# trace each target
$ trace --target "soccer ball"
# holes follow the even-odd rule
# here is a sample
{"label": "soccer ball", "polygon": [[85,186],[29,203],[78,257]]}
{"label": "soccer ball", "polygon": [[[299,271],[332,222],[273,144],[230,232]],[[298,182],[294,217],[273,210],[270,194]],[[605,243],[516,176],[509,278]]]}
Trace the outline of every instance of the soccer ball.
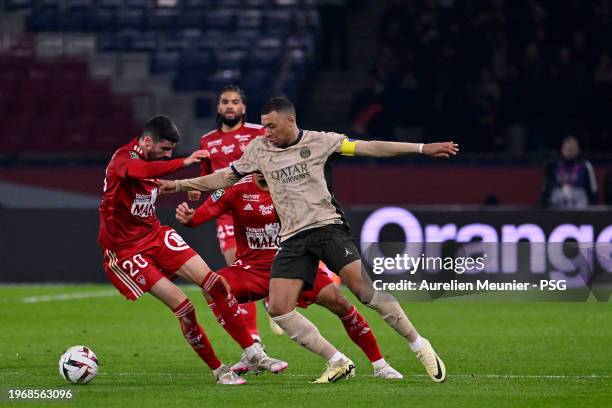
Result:
{"label": "soccer ball", "polygon": [[59,360],[59,370],[60,374],[65,380],[74,384],[87,384],[96,377],[98,370],[98,360],[96,354],[89,348],[81,345],[71,347],[64,352]]}

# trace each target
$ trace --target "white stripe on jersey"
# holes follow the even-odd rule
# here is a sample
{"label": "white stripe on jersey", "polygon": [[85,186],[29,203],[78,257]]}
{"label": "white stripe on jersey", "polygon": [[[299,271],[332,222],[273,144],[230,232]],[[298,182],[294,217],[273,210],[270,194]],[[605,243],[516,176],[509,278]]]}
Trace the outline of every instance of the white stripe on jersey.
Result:
{"label": "white stripe on jersey", "polygon": [[249,183],[253,181],[253,175],[251,174],[242,178],[236,183],[233,185],[246,184],[244,183]]}
{"label": "white stripe on jersey", "polygon": [[258,129],[262,129],[263,127],[263,126],[259,124],[249,123],[246,122],[242,125],[247,128]]}
{"label": "white stripe on jersey", "polygon": [[107,250],[107,255],[110,260],[109,265],[115,274],[125,285],[134,295],[137,299],[144,293],[127,275],[117,264],[117,259],[116,254],[109,250]]}
{"label": "white stripe on jersey", "polygon": [[216,129],[212,130],[202,136],[201,135],[201,139],[202,139],[212,134],[217,132],[218,130],[219,129]]}

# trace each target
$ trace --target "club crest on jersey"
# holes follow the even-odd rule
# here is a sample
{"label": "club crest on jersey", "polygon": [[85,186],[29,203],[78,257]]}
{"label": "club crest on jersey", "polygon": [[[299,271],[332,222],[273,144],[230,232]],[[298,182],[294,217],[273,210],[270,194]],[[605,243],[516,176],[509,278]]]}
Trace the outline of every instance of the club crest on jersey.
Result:
{"label": "club crest on jersey", "polygon": [[138,154],[136,152],[132,151],[129,152],[131,158],[134,159],[138,159],[140,158]]}
{"label": "club crest on jersey", "polygon": [[301,158],[305,159],[309,157],[310,157],[311,153],[309,148],[308,147],[304,147],[300,150],[300,154]]}
{"label": "club crest on jersey", "polygon": [[146,284],[146,279],[141,275],[137,275],[136,279],[138,283],[142,286],[145,286]]}
{"label": "club crest on jersey", "polygon": [[213,202],[217,202],[225,193],[225,190],[223,189],[218,189],[213,192],[210,197]]}

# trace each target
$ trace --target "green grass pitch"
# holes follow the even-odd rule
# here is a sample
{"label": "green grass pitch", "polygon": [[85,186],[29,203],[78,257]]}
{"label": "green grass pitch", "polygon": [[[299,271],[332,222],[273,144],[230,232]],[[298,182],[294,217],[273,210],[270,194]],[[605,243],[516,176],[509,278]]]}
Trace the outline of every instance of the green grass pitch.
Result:
{"label": "green grass pitch", "polygon": [[[75,398],[66,402],[46,402],[46,406],[126,407],[157,406],[161,407],[334,406],[394,407],[457,406],[473,407],[534,406],[612,406],[612,310],[609,303],[481,303],[461,301],[439,301],[431,303],[404,303],[404,308],[421,332],[428,337],[446,363],[448,376],[445,384],[433,384],[406,345],[372,310],[359,306],[374,330],[386,359],[406,377],[402,381],[385,381],[372,378],[371,364],[346,335],[339,320],[315,305],[303,312],[316,323],[327,338],[356,363],[357,377],[336,384],[320,385],[308,384],[324,370],[324,361],[302,349],[286,337],[275,337],[269,330],[266,316],[260,307],[260,327],[269,355],[289,361],[290,367],[282,375],[247,376],[248,384],[240,387],[219,386],[182,337],[175,317],[158,301],[148,295],[135,303],[127,302],[108,285],[65,286],[1,286],[0,292],[0,405],[45,406],[43,401],[7,401],[7,389],[73,389]],[[91,384],[81,386],[67,385],[58,373],[57,361],[64,348],[78,344],[89,345],[100,358],[100,373]],[[199,318],[219,356],[227,364],[240,357],[240,349],[218,325],[195,287],[186,287],[186,291],[196,305]],[[83,294],[83,298],[25,303],[27,297],[68,294]]]}

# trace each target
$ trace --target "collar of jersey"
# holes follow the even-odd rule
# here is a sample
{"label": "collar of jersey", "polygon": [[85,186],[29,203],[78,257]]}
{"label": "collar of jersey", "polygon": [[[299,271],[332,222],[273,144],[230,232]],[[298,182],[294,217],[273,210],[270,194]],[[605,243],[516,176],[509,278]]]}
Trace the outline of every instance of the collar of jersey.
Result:
{"label": "collar of jersey", "polygon": [[286,149],[290,147],[298,144],[301,140],[303,136],[303,130],[301,129],[299,129],[298,136],[296,140],[292,143],[284,147],[280,147],[280,149]]}

